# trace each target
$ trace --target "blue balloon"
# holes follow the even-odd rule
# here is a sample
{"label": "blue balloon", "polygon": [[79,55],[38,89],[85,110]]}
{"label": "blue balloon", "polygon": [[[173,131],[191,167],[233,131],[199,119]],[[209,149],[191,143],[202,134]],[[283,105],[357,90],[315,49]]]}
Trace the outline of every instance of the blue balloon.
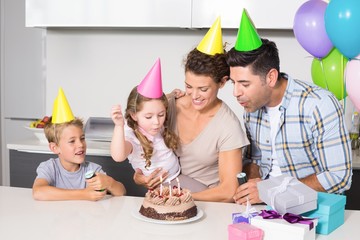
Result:
{"label": "blue balloon", "polygon": [[360,0],[331,0],[328,5],[325,12],[325,26],[327,34],[333,44],[343,55],[349,59],[353,58],[360,54],[360,33],[359,29],[360,23]]}

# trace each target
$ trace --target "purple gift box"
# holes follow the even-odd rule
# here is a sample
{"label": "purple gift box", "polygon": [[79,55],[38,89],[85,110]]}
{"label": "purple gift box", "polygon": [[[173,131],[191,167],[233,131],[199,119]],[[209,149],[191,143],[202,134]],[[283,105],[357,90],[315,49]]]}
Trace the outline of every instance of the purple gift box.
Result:
{"label": "purple gift box", "polygon": [[258,182],[257,186],[259,193],[259,197],[261,200],[281,214],[290,213],[297,214],[301,214],[313,210],[317,208],[317,192],[311,188],[299,181],[299,180],[288,175],[283,174],[283,175]]}
{"label": "purple gift box", "polygon": [[243,223],[241,222],[248,223],[250,222],[250,218],[251,218],[258,215],[258,213],[254,213],[246,214],[246,215],[243,213],[233,213],[232,216],[232,220],[233,224],[238,223]]}

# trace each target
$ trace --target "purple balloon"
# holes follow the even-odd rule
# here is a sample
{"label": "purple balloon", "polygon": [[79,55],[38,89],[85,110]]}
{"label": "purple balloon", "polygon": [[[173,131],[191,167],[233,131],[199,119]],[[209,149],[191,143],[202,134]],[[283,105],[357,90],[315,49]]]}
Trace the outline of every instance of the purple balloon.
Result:
{"label": "purple balloon", "polygon": [[327,34],[325,27],[325,20],[324,18],[326,9],[328,4],[321,0],[311,0],[306,2],[300,6],[295,15],[293,29],[295,36],[297,40],[304,49],[312,55],[317,58],[322,58],[328,55],[328,53],[333,49],[333,45]]}

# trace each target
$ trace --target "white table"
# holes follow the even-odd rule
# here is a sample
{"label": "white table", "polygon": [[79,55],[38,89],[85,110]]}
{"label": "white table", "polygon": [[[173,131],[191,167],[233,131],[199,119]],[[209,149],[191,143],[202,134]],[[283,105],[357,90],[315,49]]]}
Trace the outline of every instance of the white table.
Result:
{"label": "white table", "polygon": [[[172,225],[149,223],[135,218],[132,213],[140,208],[143,198],[135,197],[109,197],[98,202],[84,201],[36,201],[32,199],[31,189],[0,186],[0,240],[18,239],[35,240],[49,239],[54,240],[59,239],[63,240],[102,239],[110,240],[131,239],[139,240],[143,239],[168,240],[186,239],[207,240],[219,240],[228,238],[227,227],[231,222],[231,213],[243,211],[245,207],[234,204],[209,202],[196,202],[197,206],[204,212],[204,216],[195,222]],[[356,233],[359,227],[360,217],[360,211],[346,211],[345,224],[329,235],[318,235],[316,239],[337,240],[347,240],[356,239]]]}

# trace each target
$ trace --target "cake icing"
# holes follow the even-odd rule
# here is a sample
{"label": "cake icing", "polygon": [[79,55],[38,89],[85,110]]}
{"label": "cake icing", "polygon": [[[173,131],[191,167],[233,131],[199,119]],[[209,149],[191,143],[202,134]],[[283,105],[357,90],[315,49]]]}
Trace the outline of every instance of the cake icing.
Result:
{"label": "cake icing", "polygon": [[161,190],[159,187],[154,190],[149,190],[146,194],[142,205],[139,212],[146,217],[160,220],[175,221],[187,219],[191,218],[197,215],[197,208],[191,195],[190,191],[186,189],[178,189],[175,185],[171,190],[171,194],[169,187],[163,187]]}

